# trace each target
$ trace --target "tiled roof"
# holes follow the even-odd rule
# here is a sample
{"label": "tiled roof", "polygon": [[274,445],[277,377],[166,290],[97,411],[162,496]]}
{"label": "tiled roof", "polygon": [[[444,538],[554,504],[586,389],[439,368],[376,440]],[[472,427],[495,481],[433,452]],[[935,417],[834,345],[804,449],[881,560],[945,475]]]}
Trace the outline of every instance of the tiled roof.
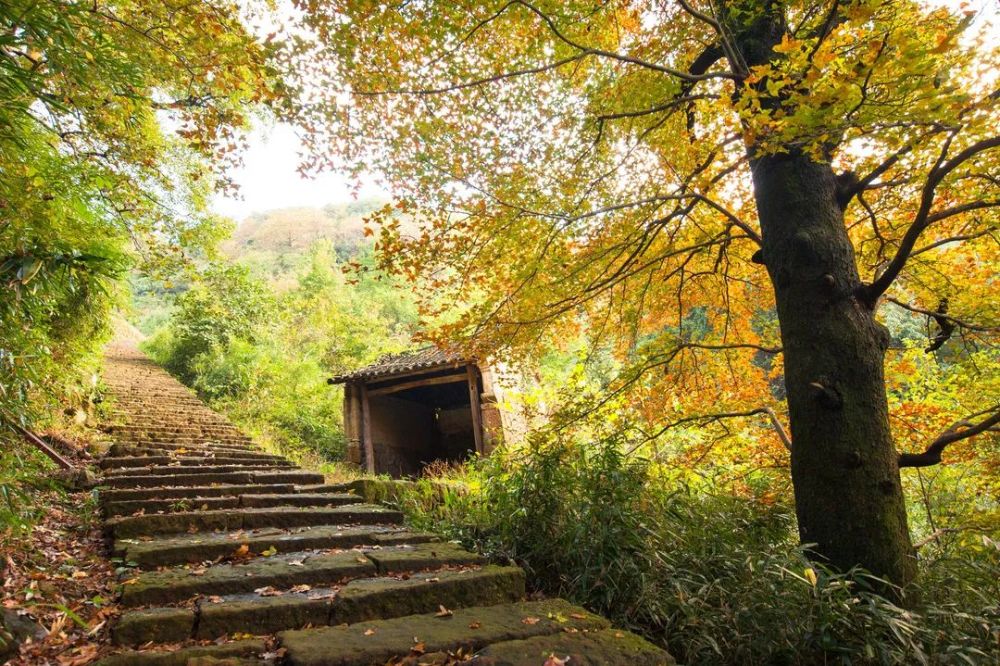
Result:
{"label": "tiled roof", "polygon": [[429,346],[414,351],[387,355],[380,358],[374,363],[349,373],[337,376],[332,379],[332,383],[341,383],[352,380],[361,379],[373,379],[450,366],[459,366],[470,362],[459,354],[443,350],[435,346]]}

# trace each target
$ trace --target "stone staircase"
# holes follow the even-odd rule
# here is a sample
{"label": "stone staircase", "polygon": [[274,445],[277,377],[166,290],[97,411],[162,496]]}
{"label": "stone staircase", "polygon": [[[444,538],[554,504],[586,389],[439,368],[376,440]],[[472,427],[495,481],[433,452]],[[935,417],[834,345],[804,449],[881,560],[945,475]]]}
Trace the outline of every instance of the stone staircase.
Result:
{"label": "stone staircase", "polygon": [[406,527],[399,511],[366,503],[347,486],[325,485],[323,475],[302,470],[286,459],[257,450],[250,439],[132,347],[117,345],[108,348],[105,376],[116,412],[108,427],[113,443],[100,464],[103,474],[100,496],[113,555],[125,565],[120,603],[123,610],[111,633],[118,651],[100,663],[108,665],[240,666],[250,664],[329,665],[442,664],[545,665],[674,663],[668,654],[630,633],[613,629],[606,620],[561,600],[525,600],[525,574],[519,567],[490,565],[478,555]]}

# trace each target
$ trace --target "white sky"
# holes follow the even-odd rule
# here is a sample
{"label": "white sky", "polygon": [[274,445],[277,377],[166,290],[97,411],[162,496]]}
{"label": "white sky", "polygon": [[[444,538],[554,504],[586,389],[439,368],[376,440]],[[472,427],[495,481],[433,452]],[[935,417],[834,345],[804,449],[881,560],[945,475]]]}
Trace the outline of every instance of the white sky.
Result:
{"label": "white sky", "polygon": [[[336,173],[326,173],[314,179],[304,179],[297,171],[301,144],[291,126],[283,123],[258,123],[249,138],[249,148],[244,156],[244,166],[229,173],[241,189],[238,197],[216,196],[212,204],[212,210],[240,222],[252,213],[278,208],[302,206],[317,207],[332,203],[348,203],[355,200],[352,190],[354,182]],[[1000,23],[998,19],[1000,0],[926,0],[929,5],[946,6],[954,9],[978,11],[977,26],[1000,38]],[[356,198],[387,197],[387,193],[377,185],[375,177],[363,178]],[[266,32],[271,26],[257,28]]]}
{"label": "white sky", "polygon": [[[297,171],[301,144],[292,127],[284,123],[258,123],[249,138],[249,148],[244,155],[244,166],[229,173],[240,187],[239,198],[216,195],[211,208],[216,212],[241,222],[252,213],[278,208],[303,206],[308,207],[320,207],[332,203],[346,203],[356,200],[351,191],[355,182],[335,173],[326,173],[314,179],[303,178]],[[363,180],[357,198],[386,197],[385,192],[376,185],[373,176]]]}

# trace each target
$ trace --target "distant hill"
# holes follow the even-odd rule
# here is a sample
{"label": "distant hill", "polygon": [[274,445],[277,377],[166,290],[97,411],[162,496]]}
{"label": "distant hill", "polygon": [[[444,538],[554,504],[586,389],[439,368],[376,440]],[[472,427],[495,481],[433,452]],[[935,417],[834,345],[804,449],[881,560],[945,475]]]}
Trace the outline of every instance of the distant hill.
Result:
{"label": "distant hill", "polygon": [[300,254],[317,240],[330,240],[338,255],[344,258],[356,255],[361,248],[371,242],[363,233],[363,218],[385,204],[385,200],[362,200],[348,204],[332,204],[321,208],[299,207],[277,209],[253,214],[240,223],[230,239],[221,245],[223,250],[229,257],[237,258],[256,253],[290,254]]}

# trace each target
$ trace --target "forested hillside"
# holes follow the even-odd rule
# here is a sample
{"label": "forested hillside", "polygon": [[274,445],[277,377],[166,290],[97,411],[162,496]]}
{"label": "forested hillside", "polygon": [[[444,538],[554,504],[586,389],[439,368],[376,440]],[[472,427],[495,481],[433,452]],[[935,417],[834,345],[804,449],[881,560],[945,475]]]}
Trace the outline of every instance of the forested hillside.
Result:
{"label": "forested hillside", "polygon": [[382,354],[411,347],[417,319],[412,297],[394,280],[381,275],[373,267],[374,242],[364,230],[363,218],[384,204],[378,201],[363,201],[347,205],[268,211],[250,216],[221,244],[222,256],[199,265],[188,277],[165,288],[161,282],[135,279],[131,318],[149,337],[142,347],[216,407],[282,451],[327,462],[342,461],[344,450],[340,393],[327,385],[326,378],[370,361]]}

